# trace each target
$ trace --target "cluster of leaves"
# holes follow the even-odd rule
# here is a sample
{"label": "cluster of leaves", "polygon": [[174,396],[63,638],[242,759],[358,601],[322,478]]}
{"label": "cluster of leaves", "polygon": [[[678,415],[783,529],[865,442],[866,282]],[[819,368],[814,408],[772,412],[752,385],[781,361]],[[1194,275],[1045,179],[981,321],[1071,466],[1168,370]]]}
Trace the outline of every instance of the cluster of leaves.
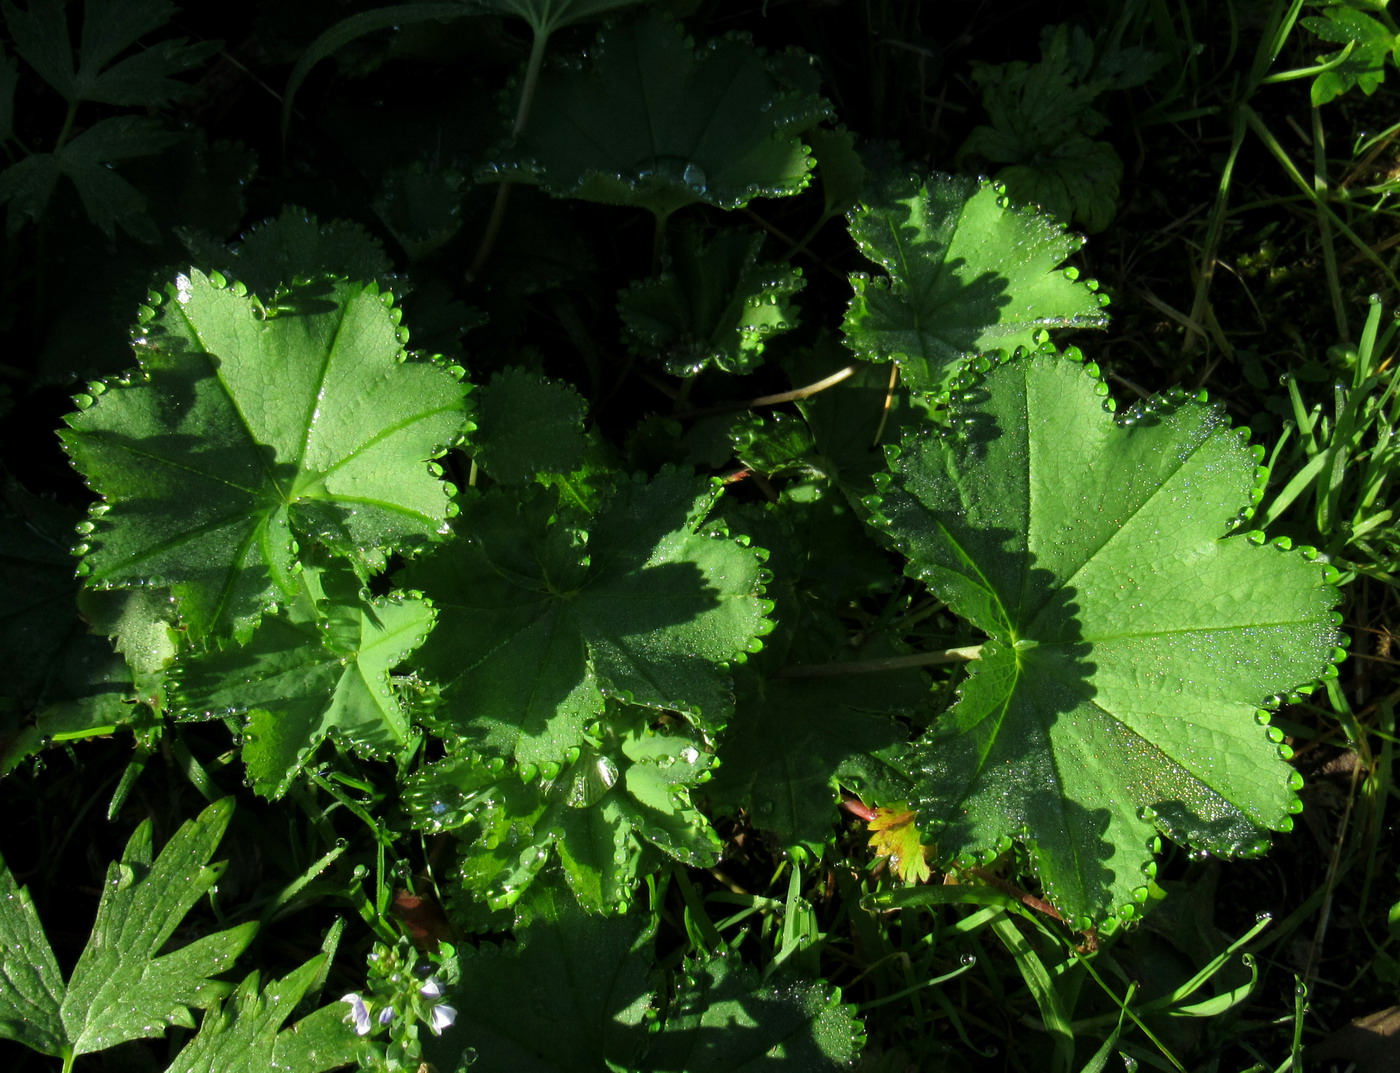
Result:
{"label": "cluster of leaves", "polygon": [[[380,846],[435,835],[448,934],[511,933],[509,943],[447,947],[430,992],[412,982],[407,953],[380,951],[380,991],[321,1006],[284,1031],[291,1009],[320,992],[335,944],[278,982],[214,980],[253,937],[250,924],[158,953],[216,871],[207,865],[228,818],[225,802],[183,827],[153,864],[147,826],[113,870],[90,948],[64,988],[30,903],[5,870],[4,938],[28,944],[32,972],[4,963],[8,995],[43,1012],[0,1017],[0,1034],[64,1059],[205,1017],[174,1068],[414,1068],[420,1055],[441,1068],[700,1070],[840,1067],[862,1044],[854,1010],[792,954],[762,973],[722,944],[667,964],[635,903],[684,871],[718,866],[733,822],[798,858],[828,852],[843,797],[870,814],[871,847],[905,883],[1001,870],[1079,932],[1135,917],[1150,898],[1160,836],[1218,856],[1256,855],[1293,822],[1300,782],[1269,709],[1337,671],[1337,572],[1322,555],[1247,527],[1264,493],[1263,453],[1203,395],[1171,390],[1118,412],[1098,368],[1050,334],[1105,326],[1105,298],[1066,261],[1081,247],[1062,220],[1107,224],[1121,166],[1090,103],[1151,65],[1140,51],[1102,48],[1064,28],[1046,34],[1043,62],[979,72],[993,126],[972,132],[965,153],[1015,165],[994,183],[888,161],[836,126],[811,56],[763,52],[738,34],[695,45],[664,10],[615,2],[544,5],[506,1],[365,11],[314,41],[292,77],[285,113],[317,60],[384,26],[520,15],[531,26],[531,56],[511,89],[496,148],[441,172],[405,166],[386,174],[373,210],[413,265],[451,250],[473,192],[495,195],[469,278],[499,277],[476,313],[440,295],[413,296],[446,356],[412,348],[396,292],[415,290],[358,221],[321,221],[290,206],[231,245],[191,225],[178,235],[187,258],[151,288],[131,330],[136,367],[89,383],[59,438],[96,500],[83,520],[15,491],[3,531],[24,582],[5,644],[32,657],[8,691],[33,720],[7,741],[6,771],[54,741],[132,727],[147,750],[164,726],[223,721],[255,793],[283,803],[330,764],[376,773],[393,799]],[[153,0],[118,16],[89,4],[75,67],[61,4],[3,9],[16,50],[71,106],[52,153],[32,153],[0,176],[13,230],[43,217],[59,175],[72,180],[94,225],[147,237],[140,200],[81,177],[118,157],[81,144],[113,116],[68,139],[79,102],[165,104],[208,49],[177,42],[132,49],[172,14]],[[507,251],[489,246],[524,197],[543,214],[588,206],[610,221],[646,214],[655,240],[596,305],[614,311],[622,346],[604,343],[568,308],[569,361],[527,349],[520,303],[549,284],[512,281]],[[823,195],[817,228],[844,217],[850,261],[837,322],[781,243],[734,218],[810,189]],[[599,352],[673,396],[672,412],[612,417]],[[560,29],[613,12],[590,47],[551,67],[539,60]],[[53,545],[76,520],[77,585]],[[0,105],[14,92],[16,66],[0,55]],[[751,376],[784,388],[740,405]],[[447,987],[457,1022],[432,1011]]]}

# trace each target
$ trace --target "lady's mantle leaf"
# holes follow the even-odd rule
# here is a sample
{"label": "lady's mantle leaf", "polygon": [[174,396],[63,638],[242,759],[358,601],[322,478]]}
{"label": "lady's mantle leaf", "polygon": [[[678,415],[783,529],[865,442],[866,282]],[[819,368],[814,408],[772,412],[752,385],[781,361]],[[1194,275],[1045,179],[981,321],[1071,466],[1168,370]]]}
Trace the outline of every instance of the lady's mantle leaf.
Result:
{"label": "lady's mantle leaf", "polygon": [[626,482],[594,516],[577,516],[561,511],[552,492],[486,495],[474,502],[461,526],[471,537],[445,545],[408,567],[405,583],[426,593],[439,611],[439,624],[420,652],[420,666],[445,686],[441,729],[495,755],[513,755],[527,765],[561,760],[569,749],[582,743],[583,726],[603,713],[604,695],[625,696],[641,706],[684,712],[706,729],[721,725],[733,704],[725,664],[756,648],[767,629],[758,554],[720,533],[701,530],[719,491],[715,485],[670,471],[648,483]]}
{"label": "lady's mantle leaf", "polygon": [[474,440],[475,458],[498,483],[521,484],[542,473],[561,474],[570,472],[582,463],[585,445],[583,430],[586,402],[569,384],[552,381],[522,369],[508,368],[494,375],[488,385],[480,391]]}
{"label": "lady's mantle leaf", "polygon": [[644,1068],[660,1073],[683,1069],[687,1073],[766,1073],[770,1071],[833,1071],[851,1068],[864,1043],[863,1029],[851,1006],[842,1003],[840,991],[821,982],[778,978],[763,982],[757,969],[744,965],[736,953],[727,953],[687,964],[684,981],[668,1011],[663,1031],[648,1055]]}
{"label": "lady's mantle leaf", "polygon": [[509,1070],[513,1073],[595,1073],[607,1069],[642,1070],[638,1061],[648,1042],[647,1014],[654,997],[649,970],[651,936],[638,916],[601,916],[588,914],[565,892],[543,891],[532,899],[535,919],[518,931],[522,942],[501,948],[489,943],[461,947],[460,978],[452,993],[459,1012],[453,1031],[440,1038],[424,1037],[424,1058],[443,1071],[460,1068],[463,1049],[470,1046],[481,1070]]}
{"label": "lady's mantle leaf", "polygon": [[1033,345],[1035,333],[1047,327],[1102,327],[1108,322],[1092,283],[1077,283],[1074,270],[1055,270],[1083,241],[1034,210],[1012,207],[999,188],[969,178],[935,174],[922,184],[904,178],[888,181],[851,213],[850,232],[863,253],[889,273],[889,278],[852,277],[855,292],[843,325],[848,345],[865,360],[897,362],[907,387],[934,392],[946,386],[960,360],[974,354]]}
{"label": "lady's mantle leaf", "polygon": [[176,595],[182,620],[196,642],[231,633],[246,637],[267,605],[295,594],[300,540],[317,540],[366,569],[380,565],[387,550],[431,539],[446,526],[452,488],[435,477],[427,461],[442,452],[463,427],[465,389],[446,366],[404,359],[397,313],[375,287],[341,281],[299,286],[274,310],[196,270],[177,278],[166,302],[143,323],[136,341],[142,374],[77,400],[86,409],[67,418],[71,429],[61,434],[75,464],[104,499],[89,523],[80,571],[99,587],[164,586]]}
{"label": "lady's mantle leaf", "polygon": [[240,241],[229,246],[202,233],[181,229],[180,236],[193,261],[227,273],[261,297],[272,301],[279,287],[286,287],[300,281],[338,275],[358,280],[385,280],[394,268],[379,241],[357,222],[337,219],[323,223],[305,210],[288,204],[277,217],[264,220],[241,234]]}
{"label": "lady's mantle leaf", "polygon": [[459,872],[466,886],[494,910],[512,907],[556,852],[571,889],[585,907],[594,912],[612,911],[629,903],[642,854],[648,846],[693,867],[711,867],[718,861],[721,845],[709,822],[691,803],[690,790],[707,779],[712,758],[694,732],[679,723],[662,732],[649,729],[647,714],[631,707],[603,720],[593,743],[571,750],[567,762],[519,771],[505,765],[472,758],[451,758],[425,768],[410,781],[405,800],[415,825],[431,831],[459,830],[463,855]]}
{"label": "lady's mantle leaf", "polygon": [[110,864],[91,937],[65,986],[28,894],[18,889],[10,871],[0,861],[0,939],[7,953],[0,967],[0,1036],[15,1039],[42,1053],[67,1058],[106,1049],[128,1040],[160,1036],[174,1023],[193,1028],[189,1008],[206,1008],[233,989],[211,978],[228,969],[254,936],[255,921],[210,935],[161,954],[188,910],[216,881],[223,868],[208,863],[232,815],[233,798],[224,798],[181,827],[152,862],[151,822],[146,820],[134,831],[120,862]]}
{"label": "lady's mantle leaf", "polygon": [[644,207],[663,217],[688,204],[703,203],[729,209],[740,207],[755,197],[795,194],[807,185],[811,160],[797,135],[829,114],[827,104],[815,91],[816,79],[809,62],[794,52],[767,59],[745,40],[725,37],[697,52],[670,18],[658,13],[602,31],[591,54],[590,69],[562,68],[545,72],[539,80],[528,131],[482,177],[537,183],[556,196]]}
{"label": "lady's mantle leaf", "polygon": [[658,354],[672,375],[691,376],[710,364],[728,373],[748,373],[760,363],[767,339],[791,327],[794,319],[789,300],[803,285],[799,269],[756,261],[763,237],[738,230],[721,231],[708,243],[695,228],[677,228],[664,274],[634,284],[622,293],[618,308],[634,350],[649,355]]}
{"label": "lady's mantle leaf", "polygon": [[1243,432],[1232,431],[1220,409],[1176,396],[1144,404],[1116,421],[1106,413],[1096,371],[1046,352],[1012,360],[954,388],[954,437],[907,440],[872,507],[910,561],[906,569],[990,637],[955,706],[911,755],[920,783],[912,801],[946,856],[965,857],[1015,833],[1029,843],[1048,897],[1069,917],[1094,917],[1131,904],[1149,872],[1154,829],[1220,855],[1263,850],[1262,831],[1290,827],[1297,783],[1256,706],[1329,671],[1336,644],[1334,570],[1306,554],[1262,546],[1242,535],[1222,539],[1251,501],[1258,474]]}
{"label": "lady's mantle leaf", "polygon": [[[188,715],[247,714],[242,754],[255,790],[273,799],[280,796],[317,745],[329,735],[373,757],[393,757],[410,745],[412,734],[407,715],[390,687],[389,672],[423,641],[433,625],[433,609],[421,600],[405,597],[372,599],[360,592],[357,580],[348,570],[324,576],[326,599],[301,598],[279,616],[266,620],[248,644],[195,658],[181,677],[178,700]],[[303,576],[317,598],[322,597],[320,572],[308,569]]]}
{"label": "lady's mantle leaf", "polygon": [[502,950],[488,944],[463,956],[457,989],[459,1039],[425,1040],[425,1056],[441,1069],[454,1069],[464,1044],[476,1051],[481,1068],[519,1073],[590,1073],[607,1068],[646,1073],[730,1073],[734,1071],[833,1071],[850,1068],[863,1041],[859,1022],[836,990],[823,983],[777,978],[765,982],[733,952],[686,963],[674,995],[655,993],[650,931],[635,917],[612,918],[586,915],[568,899],[555,897],[553,906],[541,898],[519,946]]}

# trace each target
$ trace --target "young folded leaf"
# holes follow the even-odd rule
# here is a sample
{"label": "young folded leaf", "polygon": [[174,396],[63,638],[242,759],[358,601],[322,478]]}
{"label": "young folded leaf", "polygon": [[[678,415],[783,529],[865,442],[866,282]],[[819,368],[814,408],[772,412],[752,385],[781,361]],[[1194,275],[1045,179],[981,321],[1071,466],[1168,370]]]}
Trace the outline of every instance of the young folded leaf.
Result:
{"label": "young folded leaf", "polygon": [[512,907],[555,855],[581,905],[593,912],[613,912],[630,904],[643,854],[653,850],[694,867],[713,867],[722,847],[707,818],[692,805],[691,790],[708,779],[713,758],[698,734],[680,722],[663,731],[649,728],[649,713],[642,709],[621,707],[595,726],[597,742],[571,751],[566,764],[548,764],[526,772],[474,758],[452,757],[422,769],[409,782],[404,801],[415,825],[430,831],[459,830],[463,857],[458,871],[466,888],[494,910]]}
{"label": "young folded leaf", "polygon": [[918,786],[910,800],[947,857],[968,861],[1009,833],[1026,841],[1050,902],[1081,926],[1145,898],[1155,831],[1220,855],[1263,852],[1265,831],[1289,829],[1300,782],[1260,704],[1332,672],[1337,653],[1335,570],[1309,551],[1262,545],[1262,534],[1226,536],[1256,498],[1260,472],[1243,430],[1232,430],[1222,410],[1174,392],[1112,418],[1096,368],[1038,351],[970,375],[954,387],[953,435],[907,439],[870,504],[917,577],[989,637],[956,704],[914,748],[907,759]]}
{"label": "young folded leaf", "polygon": [[710,365],[729,373],[749,373],[761,363],[767,339],[793,327],[797,317],[789,300],[803,285],[800,269],[757,260],[764,236],[737,229],[722,231],[707,240],[696,227],[676,227],[661,275],[637,282],[623,291],[618,305],[631,349],[640,354],[658,357],[673,376],[691,376]]}

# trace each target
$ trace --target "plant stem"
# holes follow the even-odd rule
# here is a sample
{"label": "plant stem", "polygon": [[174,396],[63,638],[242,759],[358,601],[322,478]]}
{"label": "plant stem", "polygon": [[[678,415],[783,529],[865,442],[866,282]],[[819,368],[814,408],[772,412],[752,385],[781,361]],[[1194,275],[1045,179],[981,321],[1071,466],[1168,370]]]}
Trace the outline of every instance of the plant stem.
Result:
{"label": "plant stem", "polygon": [[796,665],[783,668],[776,673],[775,678],[805,678],[832,677],[856,674],[881,673],[915,667],[981,659],[982,645],[974,645],[933,652],[915,654],[871,660],[838,662],[822,664]]}
{"label": "plant stem", "polygon": [[673,415],[679,418],[690,418],[737,410],[751,409],[762,406],[776,405],[802,399],[823,391],[848,378],[860,369],[860,364],[856,363],[843,368],[832,374],[806,386],[779,393],[687,411]]}
{"label": "plant stem", "polygon": [[[518,138],[527,124],[537,86],[545,50],[549,37],[549,30],[536,29],[521,91],[521,96],[512,129],[512,139]],[[502,225],[512,184],[509,180],[505,180],[499,187],[492,211],[477,251],[465,275],[468,284],[475,281],[494,247]]]}

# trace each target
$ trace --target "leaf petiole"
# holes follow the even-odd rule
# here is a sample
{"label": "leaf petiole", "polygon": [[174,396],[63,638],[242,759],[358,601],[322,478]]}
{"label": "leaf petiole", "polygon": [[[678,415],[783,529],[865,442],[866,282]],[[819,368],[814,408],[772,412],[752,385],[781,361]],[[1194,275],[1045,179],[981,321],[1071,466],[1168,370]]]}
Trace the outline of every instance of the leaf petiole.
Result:
{"label": "leaf petiole", "polygon": [[933,652],[919,653],[873,660],[853,661],[841,661],[830,663],[788,666],[778,671],[774,677],[783,678],[831,677],[852,674],[881,673],[914,667],[977,660],[981,658],[982,645],[973,645]]}

